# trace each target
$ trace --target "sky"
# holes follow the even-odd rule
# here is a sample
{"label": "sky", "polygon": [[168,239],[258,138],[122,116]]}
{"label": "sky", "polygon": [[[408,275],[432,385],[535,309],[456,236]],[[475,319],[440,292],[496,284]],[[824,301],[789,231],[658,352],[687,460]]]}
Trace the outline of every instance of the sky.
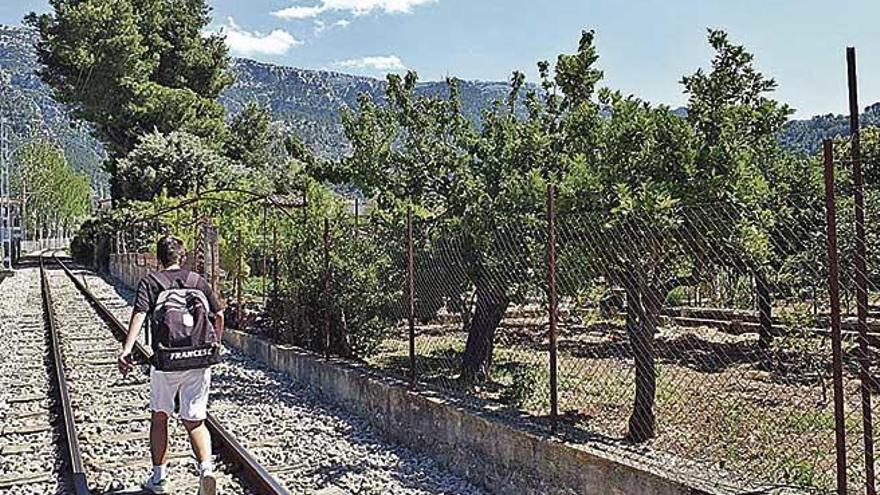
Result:
{"label": "sky", "polygon": [[[224,33],[233,55],[279,64],[381,77],[388,72],[417,71],[421,80],[435,80],[450,76],[471,80],[507,80],[513,70],[524,71],[532,82],[537,77],[536,62],[555,59],[558,54],[575,52],[582,29],[595,29],[604,85],[652,102],[680,106],[687,102],[679,82],[681,77],[709,64],[712,55],[705,38],[708,27],[727,29],[732,39],[755,54],[757,67],[780,84],[775,97],[795,108],[797,119],[819,114],[847,112],[845,46],[858,48],[861,106],[880,101],[880,0],[358,0],[208,0],[213,8],[213,23],[208,29]],[[0,24],[18,24],[25,12],[49,10],[48,0],[0,0]]]}

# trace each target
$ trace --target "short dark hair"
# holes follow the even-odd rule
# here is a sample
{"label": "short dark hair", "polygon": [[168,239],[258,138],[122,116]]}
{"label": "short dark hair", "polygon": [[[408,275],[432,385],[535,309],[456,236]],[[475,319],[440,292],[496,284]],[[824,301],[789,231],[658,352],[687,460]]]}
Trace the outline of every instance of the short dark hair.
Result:
{"label": "short dark hair", "polygon": [[165,267],[181,263],[184,259],[186,255],[186,250],[183,241],[171,235],[165,235],[157,242],[157,257],[160,263]]}

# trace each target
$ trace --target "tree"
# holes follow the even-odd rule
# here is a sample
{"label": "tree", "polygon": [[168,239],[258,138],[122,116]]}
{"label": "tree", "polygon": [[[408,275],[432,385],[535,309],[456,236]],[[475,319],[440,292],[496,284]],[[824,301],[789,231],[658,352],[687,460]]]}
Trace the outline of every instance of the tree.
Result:
{"label": "tree", "polygon": [[[689,97],[687,119],[694,127],[700,141],[697,160],[702,180],[722,191],[735,194],[738,200],[753,206],[765,204],[769,185],[766,179],[777,161],[784,159],[778,137],[791,113],[792,109],[766,96],[776,88],[775,81],[765,77],[753,67],[753,56],[742,46],[732,44],[724,31],[709,30],[709,42],[716,54],[712,62],[712,70],[706,74],[701,68],[695,74],[682,78],[682,84]],[[754,275],[757,286],[761,323],[760,345],[764,348],[769,347],[772,337],[772,324],[770,290],[765,267],[754,264],[746,268]]]}
{"label": "tree", "polygon": [[166,135],[156,132],[144,136],[128,157],[119,161],[116,179],[118,190],[125,198],[141,201],[150,201],[163,193],[173,197],[185,196],[192,193],[223,185],[234,181],[236,177],[228,160],[213,149],[199,137],[183,132],[173,132]]}
{"label": "tree", "polygon": [[465,290],[474,292],[473,315],[464,322],[468,338],[462,358],[461,379],[468,383],[490,378],[494,333],[510,303],[522,299],[534,286],[534,260],[539,257],[541,242],[538,235],[543,201],[543,181],[539,163],[531,159],[544,153],[544,146],[532,147],[527,128],[520,127],[513,112],[522,83],[515,83],[507,107],[499,102],[486,116],[479,132],[461,111],[456,80],[448,80],[448,97],[414,96],[417,77],[411,72],[404,78],[394,75],[388,76],[387,105],[380,105],[365,95],[360,95],[358,113],[344,115],[345,130],[354,150],[350,157],[337,164],[328,176],[336,182],[353,184],[366,195],[375,199],[377,207],[388,220],[387,229],[400,241],[407,207],[415,210],[421,259],[437,256],[450,260],[444,270],[455,272],[432,278],[434,284],[449,283],[448,287],[430,287],[431,294],[418,294],[419,301],[430,300]]}
{"label": "tree", "polygon": [[762,261],[766,259],[769,231],[773,219],[751,209],[768,205],[768,177],[781,158],[775,139],[790,110],[765,96],[775,85],[752,67],[752,56],[741,47],[730,43],[725,32],[709,31],[709,42],[716,52],[710,72],[698,71],[682,80],[689,99],[686,119],[681,119],[665,106],[653,107],[637,99],[607,90],[599,91],[599,102],[609,115],[596,124],[592,107],[584,102],[587,92],[575,89],[594,87],[595,75],[581,68],[555,84],[544,82],[545,89],[562,91],[562,105],[545,104],[551,122],[588,122],[590,127],[563,126],[559,146],[567,159],[560,189],[560,214],[569,224],[569,262],[589,266],[592,273],[579,282],[589,284],[601,282],[624,289],[627,302],[627,329],[635,362],[636,390],[627,436],[638,443],[654,436],[656,380],[654,337],[663,305],[672,289],[704,280],[712,267],[761,273]]}
{"label": "tree", "polygon": [[238,162],[251,169],[257,170],[268,168],[274,159],[283,156],[280,137],[272,126],[271,115],[269,109],[256,103],[249,103],[237,114],[232,117],[229,123],[229,135],[224,145],[224,154],[233,160]]}
{"label": "tree", "polygon": [[13,194],[22,198],[26,229],[40,237],[47,235],[56,235],[73,228],[79,222],[88,215],[91,209],[92,192],[89,177],[74,170],[67,161],[62,151],[52,144],[43,140],[23,145],[16,152],[15,156],[17,164],[11,183]]}
{"label": "tree", "polygon": [[[851,141],[848,136],[835,139],[833,147],[835,159],[845,161],[836,167],[838,225],[840,229],[839,237],[841,256],[841,278],[844,291],[844,301],[848,307],[855,295],[855,276],[853,272],[853,263],[846,261],[855,259],[855,230],[852,165],[849,161],[852,155]],[[880,127],[867,126],[860,131],[860,140],[865,200],[865,222],[868,281],[871,286],[880,284],[880,272],[876,267],[880,266],[880,237],[875,226],[880,219],[880,209],[871,206],[880,203]],[[821,157],[816,157],[816,168],[820,170]]]}
{"label": "tree", "polygon": [[155,132],[185,131],[213,141],[222,141],[225,133],[224,110],[215,98],[232,81],[227,69],[228,55],[223,39],[218,35],[203,36],[203,30],[209,23],[209,8],[204,0],[188,0],[173,2],[157,0],[50,0],[54,13],[28,15],[26,22],[38,31],[37,55],[42,66],[40,76],[53,90],[56,98],[71,107],[75,116],[92,123],[96,136],[104,143],[114,159],[108,163],[108,172],[115,175],[116,161],[130,153],[144,133]]}
{"label": "tree", "polygon": [[559,268],[584,275],[579,283],[594,284],[602,280],[625,291],[627,313],[626,326],[636,367],[636,394],[629,424],[629,437],[636,442],[644,440],[654,435],[654,403],[656,376],[653,342],[660,314],[667,295],[674,288],[692,283],[704,267],[706,248],[696,245],[705,238],[691,235],[701,227],[694,217],[704,212],[687,209],[688,201],[697,174],[694,165],[694,135],[689,126],[666,107],[653,107],[635,98],[604,90],[600,100],[610,110],[610,116],[602,122],[596,136],[595,159],[588,163],[574,163],[564,178],[560,188],[560,214],[569,244],[560,249],[572,251],[566,259],[575,266]]}

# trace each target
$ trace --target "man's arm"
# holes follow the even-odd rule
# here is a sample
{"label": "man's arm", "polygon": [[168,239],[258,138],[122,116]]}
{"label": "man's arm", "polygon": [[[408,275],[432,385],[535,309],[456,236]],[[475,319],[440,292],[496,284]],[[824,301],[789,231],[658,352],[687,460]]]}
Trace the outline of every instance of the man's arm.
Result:
{"label": "man's arm", "polygon": [[118,359],[119,370],[124,374],[130,372],[133,367],[130,358],[131,353],[137,340],[146,317],[146,312],[134,312],[131,317],[128,328],[128,332],[121,352]]}
{"label": "man's arm", "polygon": [[214,326],[216,334],[217,334],[218,342],[222,343],[222,338],[225,326],[225,317],[222,309],[215,314],[214,321]]}

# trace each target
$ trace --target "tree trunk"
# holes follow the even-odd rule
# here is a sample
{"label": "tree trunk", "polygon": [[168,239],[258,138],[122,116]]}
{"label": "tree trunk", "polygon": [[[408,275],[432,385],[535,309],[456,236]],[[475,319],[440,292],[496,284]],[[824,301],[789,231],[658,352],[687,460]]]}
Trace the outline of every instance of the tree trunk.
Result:
{"label": "tree trunk", "polygon": [[655,420],[654,407],[656,391],[656,377],[654,343],[654,336],[662,302],[655,292],[641,287],[632,287],[627,290],[627,322],[635,364],[635,382],[636,388],[632,413],[628,423],[628,439],[636,443],[647,441],[655,436]]}
{"label": "tree trunk", "polygon": [[755,272],[755,280],[757,304],[759,315],[760,328],[759,333],[759,347],[766,350],[770,347],[773,338],[772,327],[772,302],[769,284],[764,274],[760,270]]}
{"label": "tree trunk", "polygon": [[478,283],[476,290],[476,306],[468,330],[468,337],[463,357],[461,379],[468,383],[488,380],[490,376],[491,360],[495,331],[500,323],[509,304],[509,300],[504,290],[496,287],[485,287]]}

